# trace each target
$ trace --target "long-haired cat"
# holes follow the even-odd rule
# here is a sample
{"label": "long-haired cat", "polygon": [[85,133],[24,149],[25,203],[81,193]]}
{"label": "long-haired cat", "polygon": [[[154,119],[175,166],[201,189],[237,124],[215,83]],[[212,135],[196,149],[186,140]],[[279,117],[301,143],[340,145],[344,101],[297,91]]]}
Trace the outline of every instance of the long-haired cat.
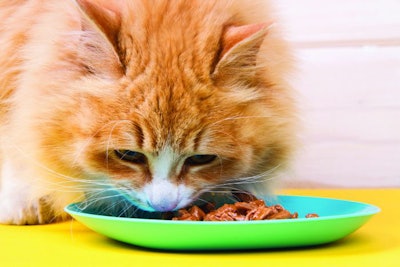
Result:
{"label": "long-haired cat", "polygon": [[290,60],[285,42],[280,38],[270,7],[263,1],[229,0],[13,0],[0,2],[0,222],[8,224],[37,224],[62,220],[67,217],[63,211],[64,205],[87,198],[111,207],[117,204],[110,195],[119,194],[141,209],[149,211],[168,211],[182,208],[198,198],[205,192],[228,191],[232,189],[251,191],[256,194],[266,193],[269,187],[268,182],[285,168],[293,148],[295,128],[294,106],[291,92],[287,84],[287,77]]}

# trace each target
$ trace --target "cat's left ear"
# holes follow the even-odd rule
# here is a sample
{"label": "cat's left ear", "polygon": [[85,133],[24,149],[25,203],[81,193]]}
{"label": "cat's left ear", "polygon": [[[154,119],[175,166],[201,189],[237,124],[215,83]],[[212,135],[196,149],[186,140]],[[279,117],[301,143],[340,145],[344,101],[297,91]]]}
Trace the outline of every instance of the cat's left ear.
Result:
{"label": "cat's left ear", "polygon": [[91,0],[76,0],[76,2],[80,8],[89,18],[115,48],[118,42],[118,36],[120,28],[121,22],[121,13],[122,0],[99,0],[95,1]]}
{"label": "cat's left ear", "polygon": [[229,80],[233,79],[238,80],[249,80],[254,76],[257,69],[257,56],[266,35],[267,35],[272,23],[260,23],[258,24],[253,24],[241,26],[228,26],[224,31],[221,38],[221,43],[220,52],[217,59],[217,63],[212,74],[212,78],[215,80]]}

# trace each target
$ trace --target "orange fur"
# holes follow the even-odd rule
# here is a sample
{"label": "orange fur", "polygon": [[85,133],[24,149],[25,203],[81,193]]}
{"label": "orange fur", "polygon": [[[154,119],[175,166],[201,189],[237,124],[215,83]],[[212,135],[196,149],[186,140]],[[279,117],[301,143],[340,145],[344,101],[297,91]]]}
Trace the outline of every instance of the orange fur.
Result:
{"label": "orange fur", "polygon": [[[152,180],[152,163],[167,147],[174,155],[168,181],[190,187],[196,193],[219,184],[228,186],[230,181],[251,181],[238,186],[247,190],[265,192],[268,188],[267,180],[286,168],[293,148],[295,127],[294,105],[287,79],[291,64],[287,46],[280,36],[276,26],[271,27],[264,23],[276,20],[266,1],[228,0],[181,0],[83,1],[33,0],[29,1],[15,0],[0,2],[0,156],[2,172],[0,192],[0,208],[19,202],[22,216],[0,213],[0,222],[20,224],[31,223],[45,223],[66,217],[62,210],[67,203],[83,199],[85,191],[101,191],[101,185],[126,186],[138,192]],[[133,164],[115,157],[114,150],[136,150],[148,157],[145,164]],[[199,154],[218,155],[218,160],[207,165],[187,168],[183,164],[185,158]],[[254,27],[242,28],[240,33],[228,32],[228,27],[259,25]],[[25,195],[17,201],[6,201],[13,193]],[[254,183],[250,178],[256,176],[261,183]]]}

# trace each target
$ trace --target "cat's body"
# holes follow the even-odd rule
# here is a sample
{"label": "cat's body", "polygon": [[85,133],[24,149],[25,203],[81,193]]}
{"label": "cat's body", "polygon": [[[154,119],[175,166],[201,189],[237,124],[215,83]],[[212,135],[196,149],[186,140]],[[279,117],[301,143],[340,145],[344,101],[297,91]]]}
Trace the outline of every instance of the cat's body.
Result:
{"label": "cat's body", "polygon": [[143,209],[163,211],[181,208],[197,198],[203,192],[217,190],[219,184],[223,190],[238,189],[265,192],[268,188],[267,181],[283,169],[292,150],[295,129],[294,109],[291,94],[286,82],[289,60],[285,44],[271,26],[270,10],[258,1],[154,0],[75,1],[43,0],[14,0],[0,2],[0,223],[21,224],[45,223],[65,218],[63,206],[89,196],[107,205],[107,198],[103,192],[116,190]]}

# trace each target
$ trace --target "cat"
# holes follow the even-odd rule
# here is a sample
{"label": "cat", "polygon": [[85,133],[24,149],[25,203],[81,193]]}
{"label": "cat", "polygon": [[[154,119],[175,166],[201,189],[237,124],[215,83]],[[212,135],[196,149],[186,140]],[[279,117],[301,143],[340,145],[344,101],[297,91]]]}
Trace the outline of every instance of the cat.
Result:
{"label": "cat", "polygon": [[113,201],[112,195],[122,196],[135,206],[146,211],[170,211],[185,207],[206,192],[227,192],[231,190],[245,190],[259,195],[268,193],[272,183],[288,166],[296,144],[296,104],[289,83],[292,61],[289,46],[281,35],[272,9],[266,1],[224,0],[13,0],[0,3],[0,224],[42,224],[65,220],[68,216],[62,209],[68,204],[86,199],[111,207],[118,204]]}

